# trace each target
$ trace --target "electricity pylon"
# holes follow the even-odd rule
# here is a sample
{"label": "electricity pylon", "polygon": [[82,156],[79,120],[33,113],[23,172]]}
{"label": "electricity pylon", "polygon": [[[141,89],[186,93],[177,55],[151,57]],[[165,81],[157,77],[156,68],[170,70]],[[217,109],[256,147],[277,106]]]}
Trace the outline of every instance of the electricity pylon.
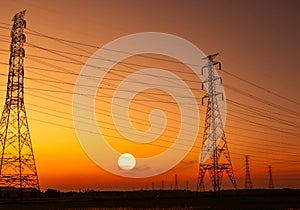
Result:
{"label": "electricity pylon", "polygon": [[269,189],[274,189],[274,184],[272,176],[272,168],[270,164],[268,168],[269,168]]}
{"label": "electricity pylon", "polygon": [[245,156],[245,166],[246,164],[245,171],[245,175],[246,173],[245,178],[245,189],[252,189],[253,187],[250,175],[250,171],[249,162],[248,156]]}
{"label": "electricity pylon", "polygon": [[[208,102],[207,106],[203,138],[202,143],[202,155],[210,140],[212,141],[212,145],[209,146],[214,149],[208,160],[207,159],[204,163],[200,160],[197,187],[197,191],[205,191],[204,184],[204,179],[206,171],[208,171],[212,184],[214,193],[220,191],[222,182],[223,173],[226,172],[234,188],[237,189],[237,186],[230,157],[227,143],[224,130],[223,129],[223,124],[217,100],[217,95],[221,95],[216,90],[215,85],[215,81],[220,80],[221,82],[221,78],[214,75],[214,66],[218,65],[221,70],[221,63],[213,60],[218,54],[218,53],[211,55],[207,56],[208,63],[202,69],[202,74],[204,69],[208,69],[208,77],[206,81],[203,81],[208,83],[207,95],[202,98],[202,105],[204,98],[208,98]],[[217,133],[221,132],[221,136],[218,137]],[[202,88],[203,90],[203,83]]]}
{"label": "electricity pylon", "polygon": [[1,146],[0,151],[1,151],[0,168],[0,186],[19,188],[22,196],[22,190],[26,188],[40,190],[38,178],[32,145],[29,130],[25,107],[24,100],[24,66],[23,66],[25,54],[23,47],[25,40],[24,28],[26,27],[26,22],[24,18],[26,10],[18,13],[13,17],[12,21],[14,21],[11,32],[11,38],[9,66],[6,99],[0,122],[0,142]]}
{"label": "electricity pylon", "polygon": [[186,180],[186,189],[188,192],[189,188],[189,182],[190,181]]}
{"label": "electricity pylon", "polygon": [[174,181],[175,190],[178,190],[178,178],[176,173],[175,176],[175,181],[174,179],[175,183]]}

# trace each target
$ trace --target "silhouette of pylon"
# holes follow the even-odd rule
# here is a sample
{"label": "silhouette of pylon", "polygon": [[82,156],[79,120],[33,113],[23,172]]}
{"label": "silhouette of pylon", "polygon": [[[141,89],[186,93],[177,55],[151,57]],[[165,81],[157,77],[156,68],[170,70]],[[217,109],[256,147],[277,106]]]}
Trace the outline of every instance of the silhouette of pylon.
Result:
{"label": "silhouette of pylon", "polygon": [[269,189],[274,189],[274,184],[272,174],[272,168],[270,164],[268,168],[269,174]]}
{"label": "silhouette of pylon", "polygon": [[186,190],[189,190],[189,182],[190,181],[186,180]]}
{"label": "silhouette of pylon", "polygon": [[178,181],[177,174],[175,174],[175,178],[174,182],[175,180],[174,187],[175,185],[174,189],[177,190],[178,190]]}
{"label": "silhouette of pylon", "polygon": [[12,187],[19,188],[22,196],[22,190],[30,188],[39,190],[40,189],[31,140],[29,130],[25,107],[24,100],[24,66],[23,66],[25,54],[23,47],[25,40],[25,36],[23,32],[26,25],[24,18],[26,10],[18,13],[14,16],[13,21],[14,21],[11,32],[11,38],[9,68],[7,87],[6,99],[0,122],[0,137],[1,149],[0,172],[0,186]]}
{"label": "silhouette of pylon", "polygon": [[245,175],[246,173],[245,178],[245,189],[252,189],[253,187],[250,175],[249,159],[248,156],[245,156],[245,166],[246,164],[245,171]]}
{"label": "silhouette of pylon", "polygon": [[[237,186],[229,153],[227,142],[223,128],[223,123],[221,117],[220,111],[218,106],[217,95],[221,95],[215,90],[215,81],[220,80],[221,82],[221,78],[214,75],[214,65],[219,65],[219,69],[221,69],[221,63],[213,60],[218,54],[218,53],[210,55],[205,58],[208,60],[208,64],[201,69],[208,69],[208,77],[206,81],[208,85],[207,95],[202,98],[202,105],[204,98],[208,98],[208,102],[207,106],[203,138],[202,143],[202,151],[201,155],[203,155],[203,150],[210,144],[209,140],[211,140],[212,145],[209,146],[210,147],[214,148],[214,150],[210,156],[209,159],[204,162],[200,161],[199,168],[197,186],[197,191],[205,191],[204,183],[204,179],[206,171],[208,171],[212,184],[214,192],[218,192],[221,188],[223,173],[226,172],[234,188],[237,189]],[[223,133],[221,135],[218,136],[219,133]],[[202,88],[203,90],[203,83]]]}

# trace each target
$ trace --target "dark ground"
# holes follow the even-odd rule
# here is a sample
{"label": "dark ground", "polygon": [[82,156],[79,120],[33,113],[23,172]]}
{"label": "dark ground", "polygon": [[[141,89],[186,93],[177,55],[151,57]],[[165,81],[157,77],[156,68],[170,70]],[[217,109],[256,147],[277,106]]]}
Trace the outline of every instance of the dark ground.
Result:
{"label": "dark ground", "polygon": [[202,193],[180,190],[164,190],[117,192],[104,192],[90,191],[83,193],[67,192],[69,193],[60,193],[59,197],[53,198],[45,197],[44,194],[42,199],[25,200],[21,201],[16,199],[12,200],[2,199],[0,202],[0,210],[75,210],[81,210],[85,208],[91,208],[88,210],[95,210],[108,208],[111,209],[241,209],[246,210],[251,209],[280,209],[291,210],[300,209],[300,190],[253,190],[247,191],[243,190],[235,191],[222,191],[218,196],[210,192]]}

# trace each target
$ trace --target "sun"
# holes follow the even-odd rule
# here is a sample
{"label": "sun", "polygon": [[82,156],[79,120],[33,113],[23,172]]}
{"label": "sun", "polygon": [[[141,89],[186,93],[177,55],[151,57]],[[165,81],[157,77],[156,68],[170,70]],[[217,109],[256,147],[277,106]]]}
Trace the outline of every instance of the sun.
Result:
{"label": "sun", "polygon": [[121,169],[126,170],[130,170],[134,168],[136,163],[136,159],[135,158],[132,154],[128,153],[125,153],[121,155],[120,156],[118,160],[118,164]]}

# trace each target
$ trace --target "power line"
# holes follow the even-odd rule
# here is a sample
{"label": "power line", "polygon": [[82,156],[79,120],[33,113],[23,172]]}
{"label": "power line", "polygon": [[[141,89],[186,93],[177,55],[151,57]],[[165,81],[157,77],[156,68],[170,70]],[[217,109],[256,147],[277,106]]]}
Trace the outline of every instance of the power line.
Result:
{"label": "power line", "polygon": [[[240,93],[241,93],[243,92],[237,91],[238,90],[231,87],[230,88],[235,90],[236,91]],[[261,100],[259,100],[257,101],[264,102],[266,105],[265,101]],[[278,107],[278,105],[276,108],[281,108],[281,109],[285,107],[279,107],[281,106]],[[260,99],[256,97],[256,101],[258,99]],[[288,111],[292,111],[293,112],[293,110],[288,110]],[[245,92],[242,93],[245,95]],[[285,110],[286,112],[287,110],[288,109]],[[300,114],[298,113],[296,113],[296,114]],[[273,106],[274,108],[274,103]],[[269,103],[268,105],[270,105]],[[295,111],[294,113],[295,115]],[[46,49],[45,48],[45,50],[46,50]],[[252,97],[253,97],[253,96],[252,95]]]}
{"label": "power line", "polygon": [[[79,45],[88,47],[96,49],[100,49],[101,47],[89,44],[87,44],[79,42],[59,38],[43,34],[34,30],[30,29],[27,28],[27,30],[32,31],[27,34],[38,36],[50,39],[55,40],[59,42],[67,43],[72,44],[71,47],[75,47],[72,45]],[[225,70],[222,71],[225,72],[225,73],[239,80],[251,85],[268,93],[278,97],[286,100],[295,104],[300,105],[300,103],[297,102],[291,99],[276,93],[277,92],[272,91],[247,80],[240,77],[236,75]],[[122,51],[121,51],[113,49],[103,48],[103,49],[111,51],[118,53],[128,54],[129,55],[134,55],[128,52]],[[162,60],[159,58],[151,56],[139,55],[140,56],[149,58],[153,59],[157,59]],[[163,59],[165,61],[172,62],[173,64],[174,60],[164,59]],[[5,25],[10,26],[10,24],[2,23],[1,24]],[[9,29],[8,27],[2,27],[0,28]],[[190,64],[196,66],[198,66],[194,64]],[[66,53],[66,52],[61,51],[61,52]],[[81,56],[83,55],[79,55],[77,56]],[[181,62],[177,62],[175,63],[179,63]],[[72,54],[75,55],[77,54]]]}
{"label": "power line", "polygon": [[[295,104],[300,105],[300,103],[281,95],[276,93],[276,92],[269,90],[254,83],[240,77],[234,74],[222,69],[222,71],[231,76],[253,86],[266,92],[273,95],[286,100]],[[58,38],[43,34],[39,32],[29,29],[29,30],[33,32],[32,35],[36,35],[47,38],[55,40],[62,42],[84,46],[100,49],[100,47],[98,46],[91,45],[69,40],[63,39]],[[103,49],[112,51],[118,53],[122,53],[132,55],[131,53],[122,51],[115,50],[113,49],[103,48]],[[154,59],[159,59],[152,56],[138,55],[140,56],[149,58]],[[174,60],[164,59],[164,61],[173,62],[174,62]],[[188,64],[191,65],[197,66],[198,65],[192,64]]]}
{"label": "power line", "polygon": [[[70,94],[72,93],[70,92],[69,92]],[[48,91],[47,89],[46,91]],[[56,87],[56,86],[55,85],[55,87]],[[34,89],[34,88],[33,87],[33,89]],[[50,91],[50,90],[49,89],[49,91]]]}

